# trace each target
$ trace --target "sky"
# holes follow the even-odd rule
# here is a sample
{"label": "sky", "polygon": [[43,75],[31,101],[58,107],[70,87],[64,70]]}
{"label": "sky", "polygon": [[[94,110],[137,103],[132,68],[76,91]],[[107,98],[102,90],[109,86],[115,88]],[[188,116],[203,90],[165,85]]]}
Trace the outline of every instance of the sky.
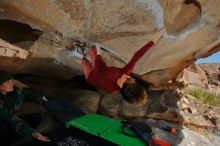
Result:
{"label": "sky", "polygon": [[195,63],[197,64],[204,63],[220,63],[220,51],[217,52],[206,58],[202,58],[198,59]]}

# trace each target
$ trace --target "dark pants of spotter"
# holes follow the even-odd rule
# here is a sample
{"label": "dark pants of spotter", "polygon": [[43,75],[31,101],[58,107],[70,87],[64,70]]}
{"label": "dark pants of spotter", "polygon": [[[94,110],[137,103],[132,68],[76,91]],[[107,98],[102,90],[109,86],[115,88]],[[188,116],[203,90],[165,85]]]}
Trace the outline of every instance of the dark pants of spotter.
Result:
{"label": "dark pants of spotter", "polygon": [[[12,128],[11,127],[10,122],[4,121],[5,120],[0,120],[0,143],[2,143],[7,144],[4,146],[10,146],[11,143],[18,139],[22,138],[21,136],[14,132]],[[23,118],[25,122],[33,128],[35,128],[43,121],[43,117],[41,113],[30,113],[32,114],[25,115]]]}

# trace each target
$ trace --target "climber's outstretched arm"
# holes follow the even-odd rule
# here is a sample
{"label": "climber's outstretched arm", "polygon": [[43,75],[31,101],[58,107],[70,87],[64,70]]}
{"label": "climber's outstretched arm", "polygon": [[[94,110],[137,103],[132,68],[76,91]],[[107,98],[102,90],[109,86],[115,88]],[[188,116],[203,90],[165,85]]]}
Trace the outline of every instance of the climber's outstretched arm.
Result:
{"label": "climber's outstretched arm", "polygon": [[153,46],[166,31],[165,28],[161,28],[163,29],[158,30],[156,34],[151,38],[151,42],[150,40],[146,45],[141,48],[136,52],[128,63],[124,68],[124,72],[127,74],[130,74],[137,62],[149,49]]}

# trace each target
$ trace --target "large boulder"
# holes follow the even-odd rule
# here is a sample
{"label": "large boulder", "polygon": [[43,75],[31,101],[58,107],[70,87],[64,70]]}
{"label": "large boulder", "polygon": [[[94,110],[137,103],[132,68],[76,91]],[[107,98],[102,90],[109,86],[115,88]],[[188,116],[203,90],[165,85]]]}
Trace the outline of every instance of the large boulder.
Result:
{"label": "large boulder", "polygon": [[[78,74],[82,74],[82,69],[80,60],[76,59],[75,54],[68,49],[75,45],[76,41],[89,43],[87,46],[99,43],[104,49],[103,57],[108,64],[121,67],[131,58],[135,51],[144,45],[156,31],[160,27],[164,25],[167,29],[167,33],[138,63],[133,71],[141,75],[144,80],[153,82],[157,85],[165,83],[169,80],[175,78],[178,73],[201,57],[206,57],[220,50],[219,39],[219,27],[220,17],[219,15],[220,9],[218,8],[220,1],[190,0],[174,0],[170,1],[166,0],[148,0],[144,1],[132,0],[123,0],[119,1],[111,0],[92,0],[82,1],[76,0],[72,1],[58,0],[40,0],[36,1],[26,0],[21,0],[17,1],[11,0],[0,0],[0,12],[1,14],[0,21],[2,25],[0,36],[7,41],[24,49],[26,49],[32,54],[25,60],[19,61],[19,65],[15,65],[15,59],[7,59],[0,57],[5,61],[0,63],[1,68],[6,63],[12,68],[11,72],[19,72],[32,73],[56,77],[62,79],[69,79]],[[7,24],[22,22],[25,26],[18,27],[26,31],[18,31],[21,38],[17,37],[18,32],[15,28],[19,25],[9,25]],[[9,32],[4,30],[10,30],[10,34]]]}
{"label": "large boulder", "polygon": [[182,74],[183,81],[186,86],[197,86],[206,87],[208,84],[208,79],[204,70],[203,71],[199,65],[192,65],[188,67],[183,70],[183,76]]}
{"label": "large boulder", "polygon": [[117,117],[132,118],[139,117],[152,118],[164,120],[181,123],[183,120],[178,109],[178,105],[177,104],[180,99],[180,97],[177,92],[170,91],[166,91],[160,90],[162,91],[150,91],[149,94],[149,98],[147,103],[143,105],[131,104],[130,104],[124,100],[123,99],[120,95],[111,94],[107,94],[102,97],[100,103],[100,113],[110,116]]}

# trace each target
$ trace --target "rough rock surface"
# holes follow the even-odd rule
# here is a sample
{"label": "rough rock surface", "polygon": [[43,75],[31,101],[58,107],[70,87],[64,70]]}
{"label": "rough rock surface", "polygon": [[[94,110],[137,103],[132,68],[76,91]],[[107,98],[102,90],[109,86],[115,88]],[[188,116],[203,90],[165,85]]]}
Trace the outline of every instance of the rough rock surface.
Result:
{"label": "rough rock surface", "polygon": [[188,68],[184,69],[182,73],[178,75],[179,79],[177,80],[182,80],[186,87],[189,86],[203,88],[215,95],[218,96],[220,95],[220,64],[218,63],[209,63],[207,64],[202,64],[190,65]]}
{"label": "rough rock surface", "polygon": [[[4,58],[3,62],[1,61],[0,66],[6,63],[13,67],[12,72],[22,72],[53,76],[62,79],[68,79],[78,74],[82,74],[82,70],[80,61],[73,57],[76,55],[67,49],[74,45],[75,41],[85,42],[91,44],[98,43],[105,48],[104,55],[105,60],[108,64],[120,67],[132,57],[133,53],[146,43],[159,27],[165,25],[168,31],[166,35],[140,60],[135,68],[134,72],[142,75],[143,79],[150,81],[158,85],[175,78],[177,74],[196,60],[201,57],[205,57],[220,50],[219,30],[220,22],[219,10],[220,1],[196,0],[148,0],[144,1],[140,0],[123,0],[119,1],[111,0],[87,0],[83,1],[79,0],[70,1],[62,0],[37,0],[39,1],[23,0],[16,1],[12,0],[0,0],[0,6],[1,18],[0,23],[2,24],[1,35],[7,41],[30,51],[31,55],[25,60],[20,61],[20,67],[14,65],[14,59]],[[20,37],[15,37],[18,31],[14,30],[12,25],[7,25],[19,22],[29,26],[23,26],[23,31],[20,32]],[[6,30],[11,30],[9,34]]]}
{"label": "rough rock surface", "polygon": [[192,65],[183,70],[182,76],[184,84],[187,86],[191,86],[189,85],[195,86],[199,86],[204,87],[208,86],[209,80],[208,82],[208,78],[205,71],[198,65]]}

